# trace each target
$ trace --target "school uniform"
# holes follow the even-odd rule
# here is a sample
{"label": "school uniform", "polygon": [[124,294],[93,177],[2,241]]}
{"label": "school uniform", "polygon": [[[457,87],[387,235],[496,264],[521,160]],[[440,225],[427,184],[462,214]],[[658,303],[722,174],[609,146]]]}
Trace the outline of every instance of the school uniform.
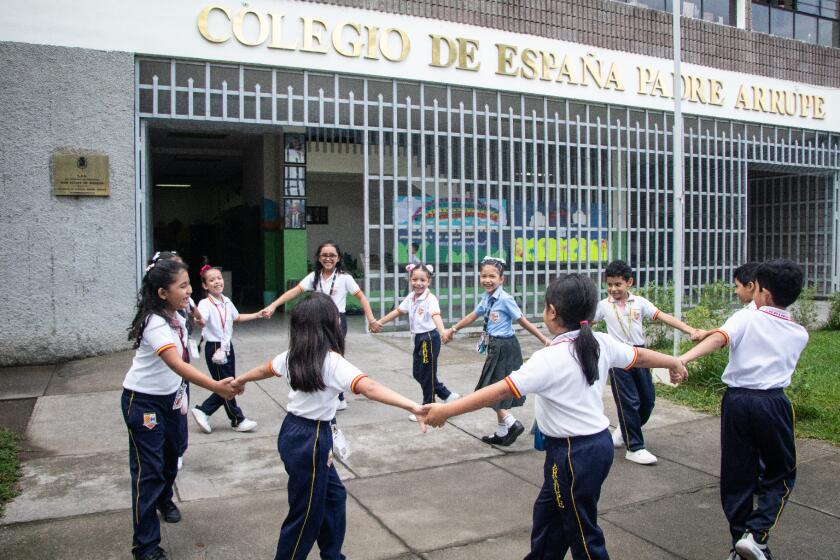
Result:
{"label": "school uniform", "polygon": [[408,316],[410,331],[414,335],[413,364],[413,376],[420,385],[423,393],[423,404],[434,402],[436,396],[443,400],[449,398],[451,392],[437,377],[437,362],[441,345],[440,336],[434,322],[434,317],[440,315],[440,306],[437,298],[428,289],[418,297],[414,292],[403,299],[399,306],[399,311]]}
{"label": "school uniform", "polygon": [[[217,381],[230,377],[235,377],[235,351],[232,343],[233,325],[239,315],[238,311],[230,299],[222,294],[220,301],[209,295],[198,303],[198,308],[206,324],[201,332],[205,342],[205,358],[207,366],[212,378]],[[211,393],[204,402],[196,407],[209,417],[221,407],[223,407],[233,427],[238,426],[245,418],[244,414],[234,399],[226,400],[215,393]],[[227,362],[223,364],[214,363],[211,358],[220,347],[227,352]]]}
{"label": "school uniform", "polygon": [[133,538],[132,552],[139,558],[153,551],[160,544],[160,529],[156,509],[165,509],[172,503],[173,493],[172,486],[177,474],[177,463],[181,441],[179,427],[183,414],[180,398],[183,398],[182,378],[173,372],[158,355],[173,347],[188,361],[185,330],[178,318],[167,319],[154,313],[147,320],[139,346],[124,380],[121,401],[122,412],[129,434],[129,464],[131,477]]}
{"label": "school uniform", "polygon": [[[619,425],[624,441],[631,452],[645,448],[642,427],[649,419],[655,404],[655,392],[651,371],[647,368],[615,368],[610,373],[611,389],[617,406]],[[643,326],[643,319],[656,319],[661,311],[646,298],[630,293],[622,309],[611,296],[600,301],[597,306],[594,321],[605,321],[608,334],[621,342],[638,347],[645,347],[645,336]]]}
{"label": "school uniform", "polygon": [[525,559],[564,558],[570,548],[574,560],[585,559],[608,559],[603,533],[597,524],[597,506],[601,487],[612,465],[613,451],[608,419],[604,412],[602,396],[604,385],[610,368],[632,369],[639,351],[602,333],[593,333],[600,348],[598,364],[598,378],[591,386],[587,383],[576,357],[574,344],[581,331],[573,331],[557,336],[548,347],[536,351],[523,367],[509,375],[505,380],[512,393],[519,398],[532,393],[535,397],[535,420],[544,437],[546,454],[544,466],[544,483],[534,505],[531,550]]}
{"label": "school uniform", "polygon": [[316,278],[316,274],[314,271],[306,275],[297,286],[303,291],[318,291],[330,297],[336,305],[339,312],[342,329],[345,335],[347,334],[346,305],[347,294],[351,294],[358,297],[362,292],[355,280],[349,273],[334,271],[332,275],[325,279],[322,277]]}
{"label": "school uniform", "polygon": [[[492,294],[484,293],[474,311],[479,316],[483,317],[484,323],[483,335],[485,339],[487,357],[475,390],[494,384],[522,366],[522,353],[518,340],[515,335],[512,323],[519,320],[523,315],[515,300],[500,285]],[[524,395],[522,398],[514,398],[501,401],[491,406],[494,410],[507,409],[522,406],[525,401]]]}
{"label": "school uniform", "polygon": [[721,405],[721,499],[724,512],[729,522],[733,544],[749,531],[760,545],[766,543],[794,486],[796,475],[796,456],[793,409],[783,390],[789,385],[799,357],[808,340],[808,332],[792,320],[789,312],[765,305],[759,309],[743,309],[732,315],[717,332],[723,335],[730,348],[729,362],[721,378],[727,386]]}
{"label": "school uniform", "polygon": [[[328,352],[321,373],[325,386],[324,390],[307,393],[290,389],[286,416],[283,421],[278,437],[278,450],[289,478],[287,487],[289,511],[282,525],[274,560],[304,560],[317,541],[322,559],[345,559],[341,551],[346,529],[346,492],[333,463],[331,421],[336,415],[338,392],[349,391],[356,392],[356,386],[366,375],[336,352]],[[268,367],[274,375],[288,378],[287,351],[270,361]]]}

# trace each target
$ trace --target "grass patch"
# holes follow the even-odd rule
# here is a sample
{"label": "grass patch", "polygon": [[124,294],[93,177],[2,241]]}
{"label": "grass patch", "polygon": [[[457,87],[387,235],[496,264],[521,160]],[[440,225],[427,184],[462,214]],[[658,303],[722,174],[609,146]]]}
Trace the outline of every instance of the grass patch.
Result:
{"label": "grass patch", "polygon": [[[810,339],[801,356],[789,387],[785,390],[793,404],[796,416],[796,433],[798,437],[818,438],[840,445],[840,363],[837,359],[837,350],[840,346],[840,331],[820,330],[810,332]],[[709,413],[720,414],[720,401],[726,386],[719,380],[728,360],[728,350],[721,350],[689,365],[689,379],[679,387],[657,386],[657,393],[670,400]],[[670,348],[663,348],[658,350],[670,354]]]}
{"label": "grass patch", "polygon": [[18,436],[7,430],[0,428],[0,517],[2,517],[6,503],[12,499],[18,494],[17,483],[20,474],[18,452],[19,454],[18,440]]}

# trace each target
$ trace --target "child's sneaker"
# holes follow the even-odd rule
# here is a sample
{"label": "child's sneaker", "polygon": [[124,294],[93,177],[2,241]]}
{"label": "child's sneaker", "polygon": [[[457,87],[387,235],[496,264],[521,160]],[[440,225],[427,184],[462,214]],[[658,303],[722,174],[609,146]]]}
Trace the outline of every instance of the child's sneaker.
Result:
{"label": "child's sneaker", "polygon": [[744,560],[765,560],[772,557],[769,555],[769,551],[766,545],[762,545],[756,542],[752,534],[748,532],[735,544],[735,550]]}
{"label": "child's sneaker", "polygon": [[179,456],[178,458],[177,465],[177,469],[178,471],[182,470],[183,464],[183,456]]}
{"label": "child's sneaker", "polygon": [[257,422],[250,420],[246,418],[241,421],[238,425],[232,427],[233,430],[239,432],[248,432],[252,430],[258,426]]}
{"label": "child's sneaker", "polygon": [[408,417],[409,420],[413,422],[417,422],[417,418],[415,414],[410,414]]}
{"label": "child's sneaker", "polygon": [[657,457],[652,454],[645,449],[640,449],[636,451],[631,451],[629,449],[626,453],[625,458],[630,461],[643,465],[651,465],[656,464],[658,460]]}
{"label": "child's sneaker", "polygon": [[450,392],[450,394],[447,398],[442,400],[445,403],[449,403],[461,398],[461,395],[453,391],[454,392]]}
{"label": "child's sneaker", "polygon": [[614,448],[618,449],[624,447],[624,442],[622,434],[620,427],[617,427],[612,433],[612,440]]}
{"label": "child's sneaker", "polygon": [[347,400],[345,399],[340,399],[338,402],[337,409],[335,410],[339,411],[346,410],[348,407]]}
{"label": "child's sneaker", "polygon": [[202,411],[196,407],[192,409],[192,413],[196,422],[201,430],[206,433],[211,433],[212,429],[209,423],[209,417]]}

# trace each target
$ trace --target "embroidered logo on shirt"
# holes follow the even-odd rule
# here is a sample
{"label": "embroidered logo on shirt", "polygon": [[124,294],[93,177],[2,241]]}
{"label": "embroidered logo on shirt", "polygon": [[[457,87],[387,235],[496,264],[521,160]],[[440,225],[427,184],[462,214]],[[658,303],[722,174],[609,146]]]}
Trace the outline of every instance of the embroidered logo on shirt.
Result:
{"label": "embroidered logo on shirt", "polygon": [[417,307],[416,313],[418,316],[422,316],[425,312],[423,308],[424,307]]}
{"label": "embroidered logo on shirt", "polygon": [[632,317],[634,321],[638,321],[640,318],[640,314],[638,310],[634,309],[633,311],[632,309]]}
{"label": "embroidered logo on shirt", "polygon": [[143,426],[150,430],[156,427],[157,423],[156,413],[149,413],[144,413],[143,418]]}

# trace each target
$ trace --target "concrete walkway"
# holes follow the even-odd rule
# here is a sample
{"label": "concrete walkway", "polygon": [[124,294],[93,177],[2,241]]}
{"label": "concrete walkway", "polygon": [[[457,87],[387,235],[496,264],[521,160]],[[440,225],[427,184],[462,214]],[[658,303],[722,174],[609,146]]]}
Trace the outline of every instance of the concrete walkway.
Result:
{"label": "concrete walkway", "polygon": [[[348,438],[353,454],[338,468],[348,490],[348,529],[344,552],[351,559],[509,560],[523,557],[528,552],[532,505],[542,480],[542,454],[533,450],[527,434],[509,448],[489,447],[478,438],[494,429],[494,414],[485,410],[454,419],[444,428],[422,435],[403,411],[351,396],[348,410],[339,413],[339,422]],[[0,424],[26,432],[21,495],[8,505],[0,526],[0,557],[13,559],[130,559],[131,529],[127,439],[119,405],[121,383],[132,356],[131,351],[58,365],[0,370]],[[286,509],[286,476],[276,450],[276,437],[287,398],[285,381],[273,379],[252,387],[238,400],[248,417],[260,422],[255,433],[233,433],[221,411],[213,417],[213,434],[200,433],[191,418],[190,446],[177,481],[177,496],[184,520],[176,525],[162,524],[165,547],[175,559],[271,558]],[[613,559],[724,559],[728,550],[728,533],[718,498],[719,420],[660,400],[646,429],[648,449],[660,457],[658,466],[644,467],[627,462],[619,451],[600,499],[601,524]],[[776,559],[840,559],[840,450],[822,442],[798,441],[800,467],[797,485],[771,542]],[[348,359],[378,380],[416,399],[421,394],[411,375],[410,340],[406,337],[362,334],[363,325],[354,322],[348,342]],[[282,318],[239,325],[234,341],[240,373],[285,349],[287,340]],[[462,338],[442,350],[440,376],[452,389],[465,394],[472,391],[483,361],[473,350],[474,341]],[[533,400],[516,413],[527,426],[533,417]],[[538,347],[535,339],[521,338],[526,356]],[[614,406],[608,391],[604,401],[615,426]],[[194,387],[194,402],[203,399],[207,392]]]}

